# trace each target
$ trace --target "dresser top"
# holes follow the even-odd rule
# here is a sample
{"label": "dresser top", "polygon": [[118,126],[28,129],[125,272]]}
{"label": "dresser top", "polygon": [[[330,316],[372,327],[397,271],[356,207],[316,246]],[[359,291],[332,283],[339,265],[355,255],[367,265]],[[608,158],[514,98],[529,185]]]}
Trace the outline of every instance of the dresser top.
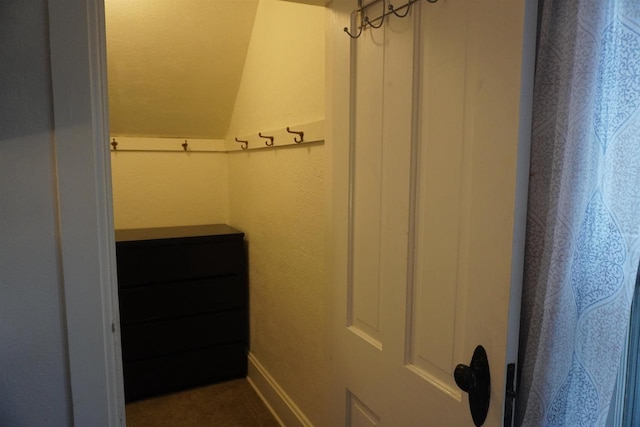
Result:
{"label": "dresser top", "polygon": [[222,238],[225,236],[232,236],[242,238],[244,233],[225,224],[210,224],[208,225],[199,225],[185,226],[165,227],[115,230],[115,238],[116,242],[174,239],[197,237],[209,237],[218,236]]}

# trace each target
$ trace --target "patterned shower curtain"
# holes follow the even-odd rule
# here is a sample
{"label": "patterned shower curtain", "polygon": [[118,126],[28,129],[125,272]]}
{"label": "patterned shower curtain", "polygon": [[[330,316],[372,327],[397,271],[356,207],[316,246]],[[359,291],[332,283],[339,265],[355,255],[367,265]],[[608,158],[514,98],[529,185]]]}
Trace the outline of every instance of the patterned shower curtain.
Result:
{"label": "patterned shower curtain", "polygon": [[588,426],[605,424],[620,362],[640,254],[640,0],[540,0],[540,20],[536,68],[527,236],[521,331],[521,372],[518,402],[518,426]]}

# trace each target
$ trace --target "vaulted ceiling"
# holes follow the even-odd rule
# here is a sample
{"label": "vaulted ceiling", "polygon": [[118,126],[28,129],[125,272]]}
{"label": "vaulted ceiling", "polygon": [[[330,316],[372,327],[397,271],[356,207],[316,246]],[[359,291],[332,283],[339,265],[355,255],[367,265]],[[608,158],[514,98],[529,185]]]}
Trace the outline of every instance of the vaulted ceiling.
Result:
{"label": "vaulted ceiling", "polygon": [[231,118],[254,22],[258,0],[105,0],[106,14],[110,126],[112,135],[206,138],[225,138]]}

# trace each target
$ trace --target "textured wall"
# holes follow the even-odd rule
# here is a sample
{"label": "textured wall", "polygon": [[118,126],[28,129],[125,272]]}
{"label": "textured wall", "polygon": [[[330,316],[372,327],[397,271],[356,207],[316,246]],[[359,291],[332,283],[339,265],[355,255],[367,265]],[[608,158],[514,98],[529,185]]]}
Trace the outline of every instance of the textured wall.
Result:
{"label": "textured wall", "polygon": [[249,245],[250,285],[250,350],[312,422],[321,419],[325,362],[325,329],[324,308],[326,288],[324,265],[325,242],[324,237],[324,145],[284,148],[272,151],[236,152],[229,155],[230,183],[230,224],[244,231]]}
{"label": "textured wall", "polygon": [[[284,390],[313,423],[319,425],[322,419],[324,386],[327,379],[325,357],[326,352],[325,305],[326,287],[324,266],[325,228],[324,145],[316,145],[257,151],[229,153],[229,194],[230,224],[246,232],[249,245],[251,351]],[[260,0],[256,20],[230,130],[231,134],[250,134],[266,129],[274,129],[324,118],[324,8],[271,0]]]}
{"label": "textured wall", "polygon": [[47,4],[45,0],[32,1],[8,0],[0,6],[0,122],[0,425],[13,427],[50,426],[71,426],[70,395],[62,303],[62,283],[59,263],[52,135],[52,102],[50,82]]}
{"label": "textured wall", "polygon": [[227,154],[223,153],[144,152],[133,152],[119,151],[111,154],[115,228],[139,228],[228,222],[227,173]]}
{"label": "textured wall", "polygon": [[111,133],[115,135],[181,137],[224,138],[229,124],[246,54],[258,0],[106,0],[105,4],[106,12]]}
{"label": "textured wall", "polygon": [[324,8],[274,0],[261,0],[258,6],[253,32],[246,59],[241,83],[238,92],[229,130],[228,135],[244,135],[266,130],[282,128],[294,124],[317,121],[324,118]]}

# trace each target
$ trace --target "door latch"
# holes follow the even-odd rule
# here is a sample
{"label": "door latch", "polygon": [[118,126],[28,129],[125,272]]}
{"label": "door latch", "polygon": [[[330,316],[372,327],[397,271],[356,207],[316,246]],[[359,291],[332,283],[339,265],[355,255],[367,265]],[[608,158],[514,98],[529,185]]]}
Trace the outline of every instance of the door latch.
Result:
{"label": "door latch", "polygon": [[454,372],[454,378],[459,388],[468,393],[469,403],[471,413],[473,421],[476,427],[482,426],[485,422],[489,407],[490,397],[490,373],[487,355],[485,350],[480,344],[475,350],[471,362],[469,366],[461,364],[457,365]]}
{"label": "door latch", "polygon": [[513,423],[514,409],[514,405],[517,394],[516,386],[515,371],[515,363],[511,363],[507,365],[507,376],[506,380],[505,401],[505,409],[503,427],[512,427]]}

